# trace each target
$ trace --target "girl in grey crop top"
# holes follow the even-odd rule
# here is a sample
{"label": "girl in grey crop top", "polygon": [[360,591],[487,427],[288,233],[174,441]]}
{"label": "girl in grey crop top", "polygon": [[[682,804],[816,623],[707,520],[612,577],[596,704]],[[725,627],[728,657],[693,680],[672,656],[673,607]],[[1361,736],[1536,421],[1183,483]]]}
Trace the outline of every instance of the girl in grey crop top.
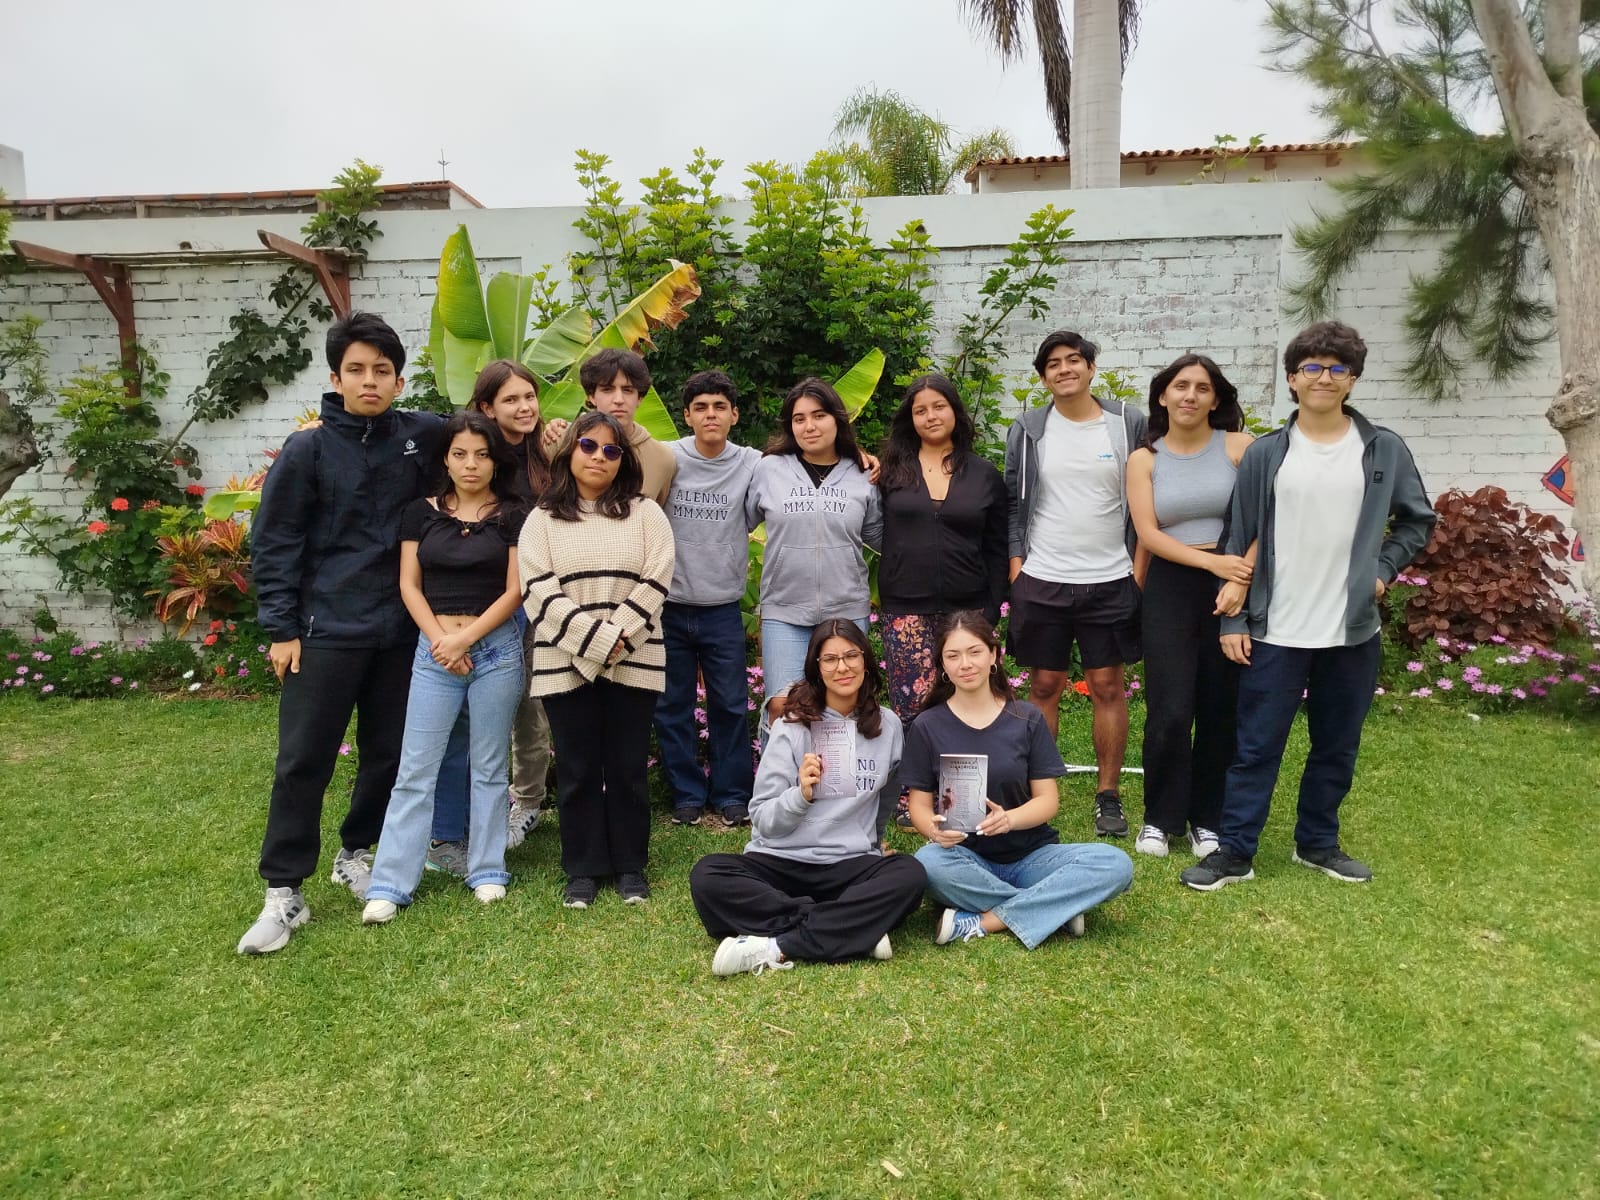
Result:
{"label": "girl in grey crop top", "polygon": [[1181,454],[1171,451],[1165,438],[1155,441],[1151,475],[1152,495],[1157,523],[1162,532],[1188,546],[1213,546],[1219,541],[1237,474],[1237,466],[1227,454],[1227,432],[1216,428],[1202,450],[1196,453]]}

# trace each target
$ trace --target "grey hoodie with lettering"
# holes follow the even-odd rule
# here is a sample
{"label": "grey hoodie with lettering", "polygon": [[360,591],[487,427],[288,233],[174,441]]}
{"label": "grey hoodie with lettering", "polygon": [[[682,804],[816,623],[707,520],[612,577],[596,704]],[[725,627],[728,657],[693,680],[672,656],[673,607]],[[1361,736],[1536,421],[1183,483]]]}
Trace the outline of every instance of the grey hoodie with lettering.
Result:
{"label": "grey hoodie with lettering", "polygon": [[668,596],[670,602],[700,606],[720,605],[742,599],[746,589],[749,565],[749,528],[746,518],[746,500],[753,472],[763,456],[757,449],[728,443],[716,458],[707,458],[696,449],[692,435],[670,444],[678,466],[664,507],[673,532],[676,550],[673,579]]}
{"label": "grey hoodie with lettering", "polygon": [[[809,863],[826,864],[853,857],[881,854],[881,837],[888,813],[899,797],[898,768],[903,748],[903,730],[899,720],[890,709],[880,708],[881,728],[877,738],[864,738],[857,729],[855,751],[855,778],[848,784],[850,795],[805,801],[799,786],[799,768],[804,755],[813,750],[809,724],[779,720],[773,727],[758,768],[750,808],[752,836],[744,852],[769,854]],[[830,710],[828,717],[838,720],[841,715]]]}
{"label": "grey hoodie with lettering", "polygon": [[750,527],[766,522],[766,539],[760,597],[761,617],[809,628],[829,618],[865,619],[870,610],[870,590],[862,546],[880,549],[883,523],[880,493],[855,461],[839,461],[819,488],[813,486],[798,454],[768,454],[758,463],[747,494],[746,509]]}

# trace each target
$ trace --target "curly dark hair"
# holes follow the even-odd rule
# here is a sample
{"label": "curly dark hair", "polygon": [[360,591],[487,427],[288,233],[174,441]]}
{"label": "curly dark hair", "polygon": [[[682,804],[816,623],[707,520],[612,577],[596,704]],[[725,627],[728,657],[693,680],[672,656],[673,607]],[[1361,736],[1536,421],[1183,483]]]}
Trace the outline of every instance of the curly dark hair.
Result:
{"label": "curly dark hair", "polygon": [[618,471],[611,484],[595,503],[595,510],[602,515],[616,519],[625,518],[632,511],[632,501],[641,494],[643,481],[642,467],[636,454],[615,418],[595,410],[581,412],[567,430],[551,462],[551,483],[538,505],[557,519],[576,522],[581,519],[580,494],[571,469],[571,461],[579,438],[602,426],[609,430],[613,440],[622,450]]}
{"label": "curly dark hair", "polygon": [[1328,356],[1349,367],[1355,376],[1359,377],[1363,371],[1368,347],[1356,330],[1348,324],[1335,321],[1322,321],[1309,326],[1294,337],[1286,347],[1283,360],[1286,376],[1294,376],[1305,359]]}
{"label": "curly dark hair", "polygon": [[1148,421],[1144,446],[1151,447],[1168,432],[1170,421],[1169,412],[1159,401],[1180,372],[1191,366],[1201,366],[1210,377],[1216,399],[1215,405],[1208,415],[1209,428],[1239,433],[1244,427],[1244,415],[1238,401],[1238,390],[1209,356],[1191,352],[1180,356],[1155,376],[1149,386]]}
{"label": "curly dark hair", "polygon": [[930,373],[914,379],[905,390],[902,400],[891,418],[889,432],[883,448],[879,487],[885,493],[895,490],[917,488],[920,476],[919,456],[921,440],[913,425],[912,412],[916,395],[929,389],[946,400],[952,411],[954,422],[951,449],[943,459],[947,474],[954,476],[963,468],[975,441],[975,425],[952,382],[942,374]]}
{"label": "curly dark hair", "polygon": [[863,653],[864,677],[852,714],[859,732],[867,738],[875,738],[882,732],[882,724],[879,697],[882,691],[882,676],[868,640],[853,620],[836,618],[823,621],[814,628],[806,653],[803,678],[791,687],[782,720],[810,725],[822,719],[826,704],[826,690],[819,661],[822,647],[831,637],[846,640]]}

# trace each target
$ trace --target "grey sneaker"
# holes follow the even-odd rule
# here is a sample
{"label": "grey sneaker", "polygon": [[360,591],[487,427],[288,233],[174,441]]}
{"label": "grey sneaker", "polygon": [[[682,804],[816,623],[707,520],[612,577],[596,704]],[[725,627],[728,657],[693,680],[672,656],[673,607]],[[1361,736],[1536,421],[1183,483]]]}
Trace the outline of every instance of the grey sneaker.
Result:
{"label": "grey sneaker", "polygon": [[1213,891],[1234,882],[1247,881],[1254,879],[1252,859],[1238,857],[1220,848],[1195,865],[1185,869],[1179,874],[1180,882],[1193,889],[1203,891]]}
{"label": "grey sneaker", "polygon": [[464,878],[467,873],[467,844],[463,841],[449,841],[447,842],[430,842],[425,863],[426,869],[438,871]]}
{"label": "grey sneaker", "polygon": [[509,808],[507,849],[513,849],[521,845],[537,826],[542,815],[542,806],[514,800]]}
{"label": "grey sneaker", "polygon": [[1292,862],[1320,871],[1337,880],[1359,883],[1370,882],[1373,876],[1368,866],[1343,852],[1338,845],[1330,847],[1312,848],[1298,847],[1292,856]]}
{"label": "grey sneaker", "polygon": [[353,851],[346,849],[341,849],[335,859],[330,876],[330,882],[347,887],[357,899],[364,900],[371,879],[374,856],[370,850]]}
{"label": "grey sneaker", "polygon": [[264,907],[256,920],[237,943],[237,953],[244,955],[257,955],[275,952],[287,944],[294,930],[305,924],[310,918],[310,911],[300,891],[289,887],[267,888]]}

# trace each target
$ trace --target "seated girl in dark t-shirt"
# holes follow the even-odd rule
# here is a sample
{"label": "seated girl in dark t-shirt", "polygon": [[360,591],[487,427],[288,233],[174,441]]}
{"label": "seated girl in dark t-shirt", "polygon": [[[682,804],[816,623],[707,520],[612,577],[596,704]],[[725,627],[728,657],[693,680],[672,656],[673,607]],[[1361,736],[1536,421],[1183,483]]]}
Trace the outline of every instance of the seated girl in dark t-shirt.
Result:
{"label": "seated girl in dark t-shirt", "polygon": [[[1050,822],[1060,806],[1056,780],[1067,771],[1038,707],[1017,701],[1000,663],[999,641],[987,620],[978,612],[955,613],[936,636],[937,680],[908,733],[900,770],[913,824],[930,842],[915,855],[927,871],[929,893],[947,907],[939,922],[936,943],[963,941],[1008,929],[1031,950],[1064,924],[1075,937],[1083,933],[1082,913],[1130,887],[1133,867],[1126,853],[1106,844],[1061,844]],[[942,829],[945,818],[934,814],[934,791],[941,790],[940,755],[987,756],[986,815],[974,834]]]}

